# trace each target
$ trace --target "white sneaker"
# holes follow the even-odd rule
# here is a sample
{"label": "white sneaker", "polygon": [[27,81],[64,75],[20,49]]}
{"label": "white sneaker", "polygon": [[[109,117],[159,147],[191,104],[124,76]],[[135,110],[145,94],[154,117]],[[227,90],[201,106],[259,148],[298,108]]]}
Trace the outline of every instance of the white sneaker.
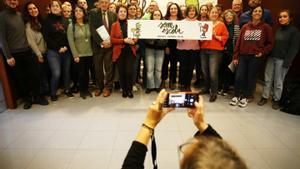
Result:
{"label": "white sneaker", "polygon": [[134,91],[132,92],[136,92],[139,91],[139,87],[138,89],[137,85],[133,85],[132,90]]}
{"label": "white sneaker", "polygon": [[233,106],[236,106],[239,102],[239,101],[238,97],[233,97],[230,102],[229,104]]}
{"label": "white sneaker", "polygon": [[247,98],[244,98],[240,100],[238,105],[240,105],[238,106],[243,108],[247,106],[248,102]]}

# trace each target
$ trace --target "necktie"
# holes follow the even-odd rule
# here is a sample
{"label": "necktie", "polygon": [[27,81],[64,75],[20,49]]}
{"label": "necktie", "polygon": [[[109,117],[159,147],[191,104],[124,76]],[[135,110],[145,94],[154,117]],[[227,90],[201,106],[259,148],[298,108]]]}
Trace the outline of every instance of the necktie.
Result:
{"label": "necktie", "polygon": [[109,29],[108,23],[107,19],[106,12],[103,12],[103,16],[102,21],[103,19],[103,24],[108,31]]}

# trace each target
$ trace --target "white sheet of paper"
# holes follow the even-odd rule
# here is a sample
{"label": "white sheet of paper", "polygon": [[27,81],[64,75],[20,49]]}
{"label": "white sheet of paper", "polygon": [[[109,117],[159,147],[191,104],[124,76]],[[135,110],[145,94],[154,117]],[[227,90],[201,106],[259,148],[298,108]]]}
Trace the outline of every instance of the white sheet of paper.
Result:
{"label": "white sheet of paper", "polygon": [[233,62],[233,60],[228,66],[228,68],[232,71],[230,72],[235,72],[236,66]]}
{"label": "white sheet of paper", "polygon": [[110,36],[106,29],[104,25],[103,25],[98,28],[96,30],[99,35],[102,39],[103,40],[110,40]]}

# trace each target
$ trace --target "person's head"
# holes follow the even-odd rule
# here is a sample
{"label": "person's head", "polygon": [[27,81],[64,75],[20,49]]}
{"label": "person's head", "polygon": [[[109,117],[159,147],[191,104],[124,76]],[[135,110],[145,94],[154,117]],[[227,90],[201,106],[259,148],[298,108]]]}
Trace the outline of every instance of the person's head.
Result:
{"label": "person's head", "polygon": [[256,7],[251,10],[252,21],[261,21],[262,19],[263,14],[264,12],[264,8],[260,5]]}
{"label": "person's head", "polygon": [[69,19],[71,17],[72,11],[72,7],[71,7],[67,5],[64,5],[63,3],[62,8],[62,13],[64,18]]}
{"label": "person's head", "polygon": [[61,15],[62,10],[61,6],[61,2],[58,0],[52,0],[50,3],[50,10],[51,14],[57,15]]}
{"label": "person's head", "polygon": [[82,7],[78,5],[76,5],[73,12],[73,23],[79,23],[77,22],[82,21],[84,24],[88,22],[88,17],[85,9]]}
{"label": "person's head", "polygon": [[121,20],[125,20],[127,17],[127,7],[124,5],[119,5],[117,8],[116,13],[117,11],[118,19]]}
{"label": "person's head", "polygon": [[109,6],[109,11],[116,13],[116,9],[117,7],[115,3],[110,3]]}
{"label": "person's head", "polygon": [[148,12],[152,13],[153,11],[158,9],[158,5],[156,1],[151,1],[148,8]]}
{"label": "person's head", "polygon": [[242,0],[233,0],[232,3],[232,10],[237,13],[237,14],[242,12],[242,9],[243,5]]}
{"label": "person's head", "polygon": [[184,19],[186,16],[187,6],[185,5],[180,5],[180,9],[183,16]]}
{"label": "person's head", "polygon": [[131,4],[127,6],[128,16],[128,18],[133,19],[131,18],[136,18],[136,15],[137,7],[138,6],[134,5]]}
{"label": "person's head", "polygon": [[170,4],[167,10],[166,17],[165,15],[166,19],[170,19],[171,17],[175,17],[178,19],[176,20],[181,20],[183,18],[182,15],[181,11],[178,4],[177,3],[174,3]]}
{"label": "person's head", "polygon": [[31,1],[29,2],[27,2],[24,6],[23,11],[23,15],[26,20],[29,20],[37,18],[39,15],[40,14],[39,11],[38,7]]}
{"label": "person's head", "polygon": [[50,6],[48,3],[46,6],[45,4],[45,12],[46,14],[50,14],[51,13]]}
{"label": "person's head", "polygon": [[218,10],[219,15],[221,15],[223,12],[223,5],[222,4],[218,4],[215,6]]}
{"label": "person's head", "polygon": [[189,5],[187,8],[186,13],[186,17],[190,18],[191,19],[197,18],[198,16],[198,11],[195,5]]}
{"label": "person's head", "polygon": [[257,7],[255,6],[261,5],[262,0],[249,0],[248,3],[248,5],[252,8]]}
{"label": "person's head", "polygon": [[99,6],[98,7],[103,11],[107,11],[109,6],[110,1],[108,0],[98,0]]}
{"label": "person's head", "polygon": [[281,26],[288,25],[293,21],[293,16],[290,10],[284,9],[280,11],[278,17],[278,21]]}
{"label": "person's head", "polygon": [[138,0],[130,0],[129,3],[130,5],[134,5],[138,6],[139,2]]}
{"label": "person's head", "polygon": [[225,23],[226,24],[239,24],[237,23],[238,21],[237,16],[235,12],[231,9],[228,9],[224,11],[223,16],[223,20]]}
{"label": "person's head", "polygon": [[213,7],[209,12],[209,20],[214,21],[218,20],[219,16],[220,16],[217,8],[215,7]]}
{"label": "person's head", "polygon": [[153,12],[150,19],[153,20],[161,20],[163,16],[162,17],[162,12],[160,10],[157,10],[153,11]]}
{"label": "person's head", "polygon": [[88,9],[88,4],[86,0],[77,0],[77,5],[81,7],[86,10]]}
{"label": "person's head", "polygon": [[214,168],[214,169],[218,168],[227,169],[247,169],[247,166],[244,161],[233,147],[232,147],[225,141],[219,138],[214,137],[200,136],[192,139],[183,144],[178,147],[178,151],[180,163],[180,169],[210,169]]}
{"label": "person's head", "polygon": [[201,5],[199,11],[201,17],[204,18],[208,18],[208,15],[209,9],[207,5]]}
{"label": "person's head", "polygon": [[143,12],[142,8],[138,7],[137,6],[136,17],[137,18],[141,18],[143,16]]}
{"label": "person's head", "polygon": [[10,8],[14,9],[18,7],[19,5],[19,0],[4,0],[4,4]]}
{"label": "person's head", "polygon": [[65,6],[70,6],[68,7],[72,8],[72,4],[68,1],[64,1],[62,5]]}
{"label": "person's head", "polygon": [[213,3],[211,2],[209,2],[204,5],[207,5],[209,12],[213,7]]}

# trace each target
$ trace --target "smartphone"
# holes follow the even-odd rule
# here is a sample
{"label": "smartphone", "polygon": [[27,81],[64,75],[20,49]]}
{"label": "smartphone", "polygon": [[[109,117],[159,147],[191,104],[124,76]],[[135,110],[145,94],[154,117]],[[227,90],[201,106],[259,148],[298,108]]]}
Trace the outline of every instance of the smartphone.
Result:
{"label": "smartphone", "polygon": [[199,98],[199,93],[191,92],[179,92],[177,93],[168,93],[166,100],[164,101],[164,105],[162,106],[167,107],[184,108],[190,108],[195,107],[194,102],[198,102]]}

